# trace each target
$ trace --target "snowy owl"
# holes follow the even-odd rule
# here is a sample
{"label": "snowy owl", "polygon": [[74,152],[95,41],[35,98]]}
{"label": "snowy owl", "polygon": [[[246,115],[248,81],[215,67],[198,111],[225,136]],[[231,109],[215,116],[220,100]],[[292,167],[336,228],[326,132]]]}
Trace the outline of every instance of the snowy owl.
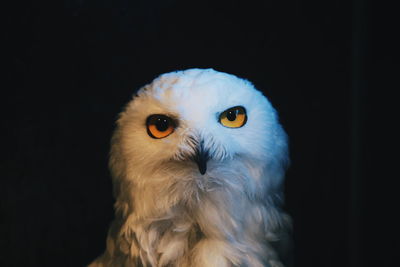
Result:
{"label": "snowy owl", "polygon": [[283,266],[274,245],[285,233],[290,224],[290,218],[282,210],[282,185],[288,160],[287,137],[278,120],[277,113],[265,96],[248,81],[235,76],[210,69],[191,69],[162,74],[151,83],[141,88],[120,114],[112,140],[109,165],[113,179],[115,202],[115,219],[110,227],[104,253],[89,266],[169,266],[192,267],[257,266]]}

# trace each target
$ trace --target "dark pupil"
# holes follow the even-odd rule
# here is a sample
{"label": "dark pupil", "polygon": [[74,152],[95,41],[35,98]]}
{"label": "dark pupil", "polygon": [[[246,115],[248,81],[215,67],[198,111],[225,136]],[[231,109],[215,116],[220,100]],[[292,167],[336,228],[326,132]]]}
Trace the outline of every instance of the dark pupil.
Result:
{"label": "dark pupil", "polygon": [[155,125],[157,129],[157,130],[162,132],[167,130],[169,126],[169,123],[167,119],[163,118],[158,118],[156,121]]}
{"label": "dark pupil", "polygon": [[227,116],[226,116],[229,121],[234,121],[236,118],[236,110],[231,110],[233,111],[228,111],[227,114]]}

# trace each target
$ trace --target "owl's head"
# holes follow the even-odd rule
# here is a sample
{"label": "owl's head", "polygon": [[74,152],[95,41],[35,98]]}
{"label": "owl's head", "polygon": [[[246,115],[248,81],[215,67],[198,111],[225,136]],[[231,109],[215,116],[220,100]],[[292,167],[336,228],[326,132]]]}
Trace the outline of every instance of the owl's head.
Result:
{"label": "owl's head", "polygon": [[128,104],[118,119],[116,131],[113,138],[110,165],[114,176],[129,180],[142,179],[151,172],[167,172],[179,171],[193,177],[214,177],[224,173],[250,173],[249,176],[260,176],[266,173],[274,174],[279,172],[279,178],[269,178],[279,181],[283,174],[283,168],[287,160],[287,142],[286,135],[279,123],[276,112],[265,96],[248,81],[235,76],[210,69],[189,69],[189,70],[173,72],[161,75],[152,82],[139,90],[137,94]]}

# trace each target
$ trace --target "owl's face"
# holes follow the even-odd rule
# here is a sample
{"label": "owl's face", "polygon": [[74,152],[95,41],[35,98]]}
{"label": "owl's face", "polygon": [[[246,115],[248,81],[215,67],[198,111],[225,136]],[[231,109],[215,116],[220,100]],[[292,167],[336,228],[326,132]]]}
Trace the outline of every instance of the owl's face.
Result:
{"label": "owl's face", "polygon": [[278,156],[282,158],[286,150],[286,137],[278,122],[276,113],[266,98],[249,82],[231,75],[211,70],[192,69],[187,71],[175,72],[162,75],[150,84],[139,90],[138,94],[128,105],[118,121],[118,128],[117,133],[120,152],[127,161],[126,165],[147,168],[161,168],[167,164],[174,163],[197,175],[206,175],[210,172],[216,171],[214,166],[224,164],[228,166],[235,166],[235,161],[245,159],[268,164]]}

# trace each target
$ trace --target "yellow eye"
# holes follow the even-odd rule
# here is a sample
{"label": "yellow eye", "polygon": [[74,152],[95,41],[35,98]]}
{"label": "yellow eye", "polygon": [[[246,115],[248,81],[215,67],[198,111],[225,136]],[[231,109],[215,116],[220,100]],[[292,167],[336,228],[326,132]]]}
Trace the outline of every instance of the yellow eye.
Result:
{"label": "yellow eye", "polygon": [[237,106],[230,108],[220,114],[219,121],[223,126],[230,128],[237,128],[241,127],[246,123],[247,119],[246,111],[244,107],[240,106]]}
{"label": "yellow eye", "polygon": [[148,133],[150,137],[157,139],[165,138],[173,132],[176,126],[173,120],[169,117],[165,115],[159,114],[153,114],[148,117],[146,123],[147,129],[147,133]]}

